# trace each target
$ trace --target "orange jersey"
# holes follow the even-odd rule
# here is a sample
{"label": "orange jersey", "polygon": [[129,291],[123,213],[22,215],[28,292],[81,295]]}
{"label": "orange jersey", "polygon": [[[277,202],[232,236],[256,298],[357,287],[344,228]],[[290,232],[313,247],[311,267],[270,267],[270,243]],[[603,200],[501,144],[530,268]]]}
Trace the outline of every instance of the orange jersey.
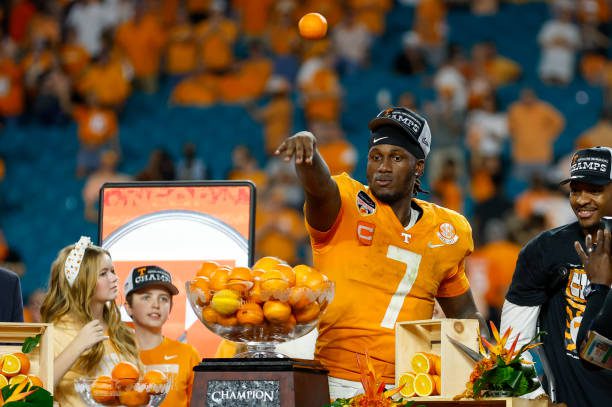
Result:
{"label": "orange jersey", "polygon": [[314,356],[330,371],[330,376],[356,381],[361,378],[356,356],[367,352],[386,383],[393,383],[395,372],[395,322],[428,319],[432,317],[435,297],[451,297],[461,295],[469,289],[469,283],[465,274],[465,259],[473,250],[471,227],[463,216],[453,211],[422,200],[413,199],[413,203],[423,211],[419,220],[409,228],[402,225],[390,206],[377,200],[367,187],[345,174],[333,177],[338,185],[342,202],[340,212],[332,228],[326,232],[320,232],[307,225],[313,249],[314,266],[335,282],[335,296],[319,323],[319,335]]}
{"label": "orange jersey", "polygon": [[146,370],[155,369],[161,370],[171,378],[172,382],[172,386],[161,406],[172,407],[188,406],[190,401],[193,381],[194,376],[193,371],[193,367],[200,363],[200,358],[197,352],[193,346],[164,337],[162,343],[155,348],[148,350],[144,350],[140,352],[140,358],[143,364],[146,365]]}

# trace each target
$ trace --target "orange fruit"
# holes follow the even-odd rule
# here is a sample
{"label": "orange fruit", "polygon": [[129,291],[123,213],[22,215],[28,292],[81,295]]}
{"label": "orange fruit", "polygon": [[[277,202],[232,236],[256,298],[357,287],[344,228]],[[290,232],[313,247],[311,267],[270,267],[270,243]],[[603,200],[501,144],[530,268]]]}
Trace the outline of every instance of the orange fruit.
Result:
{"label": "orange fruit", "polygon": [[430,358],[433,359],[434,363],[434,373],[437,375],[441,375],[441,357],[438,355],[434,354],[430,354]]}
{"label": "orange fruit", "polygon": [[[253,286],[249,291],[247,294],[247,301],[249,302],[253,302],[261,304],[262,303],[268,298],[262,294],[261,283],[260,279],[256,275],[255,280]],[[259,270],[254,270],[257,271]]]}
{"label": "orange fruit", "polygon": [[275,265],[273,270],[276,270],[280,272],[286,279],[289,283],[290,287],[295,285],[296,281],[296,277],[292,267],[286,264],[280,264]]}
{"label": "orange fruit", "polygon": [[294,313],[297,323],[307,323],[312,321],[316,319],[320,312],[320,307],[318,302],[314,301],[303,308],[296,310]]}
{"label": "orange fruit", "polygon": [[253,270],[257,269],[261,269],[265,271],[267,270],[271,270],[272,269],[278,264],[284,263],[282,260],[276,257],[272,256],[265,256],[256,261],[252,268]]}
{"label": "orange fruit", "polygon": [[44,387],[44,383],[42,381],[38,376],[29,374],[31,375],[28,375],[29,380],[32,386]]}
{"label": "orange fruit", "polygon": [[218,268],[221,266],[216,262],[214,261],[204,261],[201,265],[199,270],[197,271],[196,276],[210,277],[210,274]]}
{"label": "orange fruit", "polygon": [[196,302],[199,306],[204,307],[209,303],[211,295],[210,290],[210,281],[208,277],[199,276],[192,280],[191,281],[191,289],[196,295]]}
{"label": "orange fruit", "polygon": [[247,302],[241,306],[237,312],[236,316],[238,321],[242,325],[261,325],[264,321],[264,314],[260,304]]}
{"label": "orange fruit", "polygon": [[435,394],[436,389],[435,382],[432,376],[428,374],[424,373],[417,373],[414,379],[414,389],[416,394],[421,397],[429,396]]}
{"label": "orange fruit", "polygon": [[226,284],[227,287],[242,293],[247,292],[253,285],[253,277],[249,268],[245,267],[234,267],[228,274],[228,280]]}
{"label": "orange fruit", "polygon": [[8,378],[12,377],[20,373],[22,368],[21,361],[19,357],[13,354],[4,355],[2,366],[1,373]]}
{"label": "orange fruit", "polygon": [[264,272],[260,277],[261,285],[261,289],[264,291],[273,292],[289,288],[289,282],[285,276],[281,271],[277,270],[270,270]]}
{"label": "orange fruit", "polygon": [[0,375],[0,389],[4,387],[9,384],[9,382],[5,376],[1,374]]}
{"label": "orange fruit", "polygon": [[293,269],[296,279],[295,285],[298,286],[304,286],[309,274],[314,270],[309,266],[301,264],[302,265],[297,265],[293,267]]}
{"label": "orange fruit", "polygon": [[283,332],[288,333],[292,332],[295,327],[297,322],[295,316],[292,314],[290,314],[289,318],[281,325]]}
{"label": "orange fruit", "polygon": [[324,16],[318,13],[311,12],[306,14],[299,20],[298,25],[300,35],[304,38],[312,40],[322,39],[326,35],[327,29],[327,22]]}
{"label": "orange fruit", "polygon": [[415,373],[409,372],[401,375],[398,382],[398,386],[403,386],[400,391],[400,394],[405,397],[410,397],[414,396],[415,392],[414,385]]}
{"label": "orange fruit", "polygon": [[29,373],[30,367],[30,362],[29,358],[26,354],[19,352],[13,353],[13,355],[17,357],[18,357],[21,363],[21,368],[20,373],[23,374],[27,375]]}
{"label": "orange fruit", "polygon": [[225,289],[227,284],[230,268],[226,266],[222,266],[210,274],[210,286],[212,290],[217,291]]}
{"label": "orange fruit", "polygon": [[12,385],[20,383],[24,381],[27,381],[28,379],[27,375],[22,374],[18,374],[18,375],[11,377],[8,382],[9,382],[9,385]]}
{"label": "orange fruit", "polygon": [[114,379],[115,383],[118,388],[123,388],[134,384],[138,381],[140,374],[137,366],[132,363],[123,361],[115,365],[111,373],[112,379]]}
{"label": "orange fruit", "polygon": [[283,302],[275,300],[269,300],[264,303],[263,310],[265,318],[271,323],[280,324],[287,321],[291,315],[291,307],[287,304]]}
{"label": "orange fruit", "polygon": [[236,326],[238,323],[237,317],[233,315],[228,316],[220,315],[219,316],[217,320],[217,323],[224,326]]}
{"label": "orange fruit", "polygon": [[126,391],[119,392],[119,403],[127,407],[139,407],[148,404],[149,400],[149,394],[145,391],[130,390]]}
{"label": "orange fruit", "polygon": [[153,369],[146,372],[143,378],[142,382],[146,385],[146,389],[149,394],[158,394],[162,393],[161,387],[167,383],[168,379],[165,373],[157,369]]}
{"label": "orange fruit", "polygon": [[306,287],[302,286],[297,286],[295,287],[291,287],[289,295],[288,301],[294,310],[298,310],[305,307],[312,302],[311,297],[310,299],[311,290]]}
{"label": "orange fruit", "polygon": [[411,365],[415,373],[422,373],[433,374],[435,371],[435,364],[429,354],[422,352],[418,352],[413,355],[411,361]]}
{"label": "orange fruit", "polygon": [[439,375],[432,375],[432,377],[434,380],[435,385],[436,389],[436,394],[441,394],[441,379]]}
{"label": "orange fruit", "polygon": [[323,288],[325,282],[328,278],[321,273],[315,270],[308,274],[305,278],[304,284],[303,285],[315,291],[321,291]]}
{"label": "orange fruit", "polygon": [[101,404],[113,404],[116,400],[116,392],[112,378],[108,376],[103,375],[96,378],[96,380],[92,383],[91,388],[91,394],[93,399],[97,402]]}
{"label": "orange fruit", "polygon": [[211,306],[204,308],[202,311],[202,318],[206,321],[210,323],[217,323],[218,319],[221,315],[212,308]]}

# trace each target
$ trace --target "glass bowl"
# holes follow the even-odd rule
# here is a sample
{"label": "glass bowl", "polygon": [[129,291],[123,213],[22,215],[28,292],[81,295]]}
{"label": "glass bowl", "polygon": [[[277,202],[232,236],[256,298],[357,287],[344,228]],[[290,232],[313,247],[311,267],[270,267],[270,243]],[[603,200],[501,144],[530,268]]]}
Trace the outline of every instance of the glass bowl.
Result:
{"label": "glass bowl", "polygon": [[245,281],[231,281],[222,288],[212,289],[206,277],[196,277],[196,279],[186,282],[187,297],[194,312],[199,319],[209,330],[227,340],[245,344],[248,350],[235,356],[248,358],[287,357],[275,351],[275,345],[302,337],[312,331],[317,325],[321,316],[334,297],[334,283],[326,279],[310,286],[287,286],[286,282],[280,279]]}
{"label": "glass bowl", "polygon": [[93,407],[115,406],[146,407],[157,407],[162,403],[171,387],[171,380],[164,384],[152,384],[139,381],[133,384],[123,386],[121,390],[114,389],[106,391],[102,391],[102,396],[96,399],[92,393],[92,385],[96,380],[96,378],[80,378],[75,380],[74,384],[76,392],[80,395],[86,406]]}

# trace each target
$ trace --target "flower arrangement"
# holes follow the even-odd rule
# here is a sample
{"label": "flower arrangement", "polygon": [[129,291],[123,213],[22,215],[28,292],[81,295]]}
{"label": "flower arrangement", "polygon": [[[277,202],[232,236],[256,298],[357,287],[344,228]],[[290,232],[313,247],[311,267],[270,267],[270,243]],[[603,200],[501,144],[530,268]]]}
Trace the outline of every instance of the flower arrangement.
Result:
{"label": "flower arrangement", "polygon": [[51,394],[46,390],[40,387],[33,386],[27,381],[23,381],[12,386],[8,385],[2,388],[0,392],[0,407],[8,407],[15,406],[24,407],[33,406],[42,407],[47,406],[52,407],[53,401]]}
{"label": "flower arrangement", "polygon": [[355,407],[411,407],[415,403],[412,401],[406,401],[402,399],[394,400],[393,396],[397,394],[403,387],[403,385],[389,390],[385,390],[385,384],[382,380],[380,375],[375,370],[371,362],[367,353],[364,358],[357,356],[357,360],[360,371],[361,378],[360,380],[364,389],[364,393],[348,399],[337,399],[326,407],[340,407],[344,406]]}
{"label": "flower arrangement", "polygon": [[480,398],[490,396],[502,395],[510,397],[517,397],[532,392],[540,386],[536,378],[536,373],[531,362],[524,360],[521,356],[524,352],[542,344],[536,342],[541,334],[536,335],[531,341],[515,351],[520,334],[516,338],[510,347],[506,349],[506,344],[513,329],[508,328],[500,338],[498,328],[490,321],[491,330],[495,341],[494,345],[479,334],[479,350],[483,358],[477,362],[463,393],[455,397],[455,399],[466,398]]}

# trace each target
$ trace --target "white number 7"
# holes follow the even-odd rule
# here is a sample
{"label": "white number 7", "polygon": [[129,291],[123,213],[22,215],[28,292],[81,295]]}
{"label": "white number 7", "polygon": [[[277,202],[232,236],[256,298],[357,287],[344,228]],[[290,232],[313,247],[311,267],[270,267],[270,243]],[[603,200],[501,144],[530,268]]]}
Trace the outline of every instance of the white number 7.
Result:
{"label": "white number 7", "polygon": [[393,329],[406,296],[410,291],[417,277],[420,263],[422,256],[416,253],[391,245],[388,248],[387,257],[406,264],[406,270],[404,276],[400,281],[395,292],[392,297],[380,326],[386,328]]}

